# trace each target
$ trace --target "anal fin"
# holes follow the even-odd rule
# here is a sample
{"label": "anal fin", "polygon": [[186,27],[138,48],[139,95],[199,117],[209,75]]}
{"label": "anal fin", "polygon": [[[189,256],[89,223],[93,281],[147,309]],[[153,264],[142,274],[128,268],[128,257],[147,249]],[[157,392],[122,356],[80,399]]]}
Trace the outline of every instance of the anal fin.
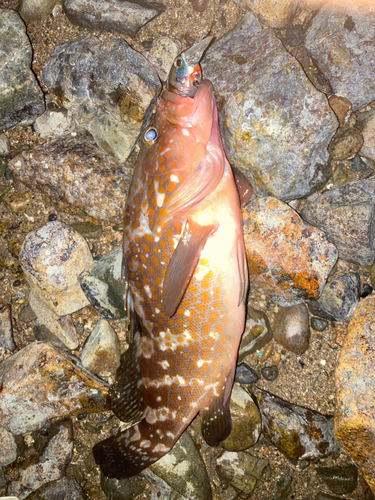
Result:
{"label": "anal fin", "polygon": [[167,317],[171,317],[175,312],[185,292],[192,274],[199,260],[201,252],[209,236],[217,230],[218,224],[206,226],[202,226],[191,220],[187,220],[183,233],[168,265],[164,279],[162,301],[162,310]]}
{"label": "anal fin", "polygon": [[227,438],[230,433],[232,425],[229,406],[230,402],[230,394],[233,381],[233,376],[234,370],[231,370],[229,375],[220,388],[221,389],[218,395],[213,397],[207,407],[200,411],[201,421],[201,429],[202,435],[209,446],[217,446],[222,441]]}

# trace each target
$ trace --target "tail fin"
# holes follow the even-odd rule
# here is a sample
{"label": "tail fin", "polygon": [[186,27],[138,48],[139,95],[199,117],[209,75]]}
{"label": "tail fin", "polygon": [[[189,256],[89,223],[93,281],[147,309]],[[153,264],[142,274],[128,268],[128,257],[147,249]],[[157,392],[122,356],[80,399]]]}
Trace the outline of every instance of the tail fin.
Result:
{"label": "tail fin", "polygon": [[128,478],[137,474],[165,455],[172,447],[175,440],[168,439],[168,443],[160,444],[161,436],[156,433],[156,428],[143,419],[140,423],[118,434],[96,444],[93,448],[94,457],[104,474],[109,477],[120,479]]}

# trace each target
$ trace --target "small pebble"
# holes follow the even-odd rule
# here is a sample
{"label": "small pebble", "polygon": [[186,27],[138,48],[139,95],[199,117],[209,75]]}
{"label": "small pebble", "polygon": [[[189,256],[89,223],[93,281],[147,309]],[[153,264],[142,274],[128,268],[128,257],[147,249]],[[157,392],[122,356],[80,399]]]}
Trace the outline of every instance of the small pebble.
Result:
{"label": "small pebble", "polygon": [[317,467],[316,472],[326,484],[331,491],[335,494],[342,495],[347,494],[353,492],[357,485],[358,473],[358,468],[354,465],[350,464],[348,465],[341,465],[333,467]]}
{"label": "small pebble", "polygon": [[101,236],[103,232],[102,226],[93,223],[88,221],[83,221],[81,222],[76,222],[71,224],[71,228],[72,227],[85,238],[88,239],[99,239]]}
{"label": "small pebble", "polygon": [[21,309],[18,315],[18,320],[23,322],[25,323],[29,323],[37,319],[36,315],[29,304],[28,304],[22,309]]}
{"label": "small pebble", "polygon": [[242,363],[237,366],[235,374],[235,381],[241,384],[253,384],[257,382],[259,378],[258,375],[254,369],[249,366],[245,363]]}
{"label": "small pebble", "polygon": [[320,332],[324,331],[327,327],[328,325],[328,321],[325,320],[320,318],[314,317],[312,317],[311,322],[311,327],[315,330]]}
{"label": "small pebble", "polygon": [[6,156],[9,155],[10,150],[10,146],[9,141],[6,135],[2,133],[0,133],[0,157]]}
{"label": "small pebble", "polygon": [[373,287],[366,283],[362,286],[361,294],[361,298],[364,298],[371,294],[373,291]]}
{"label": "small pebble", "polygon": [[326,360],[320,360],[320,364],[323,366],[326,366]]}
{"label": "small pebble", "polygon": [[49,214],[48,219],[49,222],[57,220],[57,215],[53,213],[51,214]]}
{"label": "small pebble", "polygon": [[261,368],[261,373],[264,378],[269,381],[273,381],[277,378],[279,373],[278,368],[276,365],[269,365],[271,366],[266,366]]}

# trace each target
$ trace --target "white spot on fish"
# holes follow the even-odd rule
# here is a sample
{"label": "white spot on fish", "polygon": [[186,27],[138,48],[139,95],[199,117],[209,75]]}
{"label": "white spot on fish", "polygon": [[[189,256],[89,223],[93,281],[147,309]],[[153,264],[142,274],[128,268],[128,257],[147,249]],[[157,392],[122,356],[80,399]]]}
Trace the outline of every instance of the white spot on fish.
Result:
{"label": "white spot on fish", "polygon": [[155,308],[155,313],[158,314],[160,313],[160,310],[157,308]]}
{"label": "white spot on fish", "polygon": [[163,193],[157,192],[156,198],[157,202],[157,205],[159,208],[163,206],[164,199],[165,197],[165,193]]}
{"label": "white spot on fish", "polygon": [[174,174],[173,173],[170,177],[170,181],[174,183],[178,183],[180,182],[178,176]]}
{"label": "white spot on fish", "polygon": [[139,446],[142,448],[147,448],[151,446],[151,441],[149,440],[143,440],[141,441]]}
{"label": "white spot on fish", "polygon": [[197,361],[197,366],[198,368],[202,367],[204,363],[211,364],[212,362],[212,360],[205,360],[201,359]]}
{"label": "white spot on fish", "polygon": [[145,285],[144,288],[145,291],[149,298],[152,298],[152,295],[149,285]]}
{"label": "white spot on fish", "polygon": [[171,449],[169,448],[163,444],[162,443],[158,443],[152,450],[154,452],[163,452],[161,453],[167,452]]}
{"label": "white spot on fish", "polygon": [[190,134],[188,130],[184,128],[181,129],[183,135],[185,136],[189,136]]}
{"label": "white spot on fish", "polygon": [[170,365],[168,361],[166,360],[162,360],[164,361],[160,361],[157,363],[161,365],[163,369],[166,369],[170,367]]}
{"label": "white spot on fish", "polygon": [[214,338],[212,339],[217,340],[218,336],[218,333],[216,332],[210,332],[209,335],[209,337]]}
{"label": "white spot on fish", "polygon": [[185,316],[189,317],[190,315],[190,310],[185,310],[184,313]]}
{"label": "white spot on fish", "polygon": [[162,399],[161,396],[157,396],[156,399],[157,402],[161,402]]}

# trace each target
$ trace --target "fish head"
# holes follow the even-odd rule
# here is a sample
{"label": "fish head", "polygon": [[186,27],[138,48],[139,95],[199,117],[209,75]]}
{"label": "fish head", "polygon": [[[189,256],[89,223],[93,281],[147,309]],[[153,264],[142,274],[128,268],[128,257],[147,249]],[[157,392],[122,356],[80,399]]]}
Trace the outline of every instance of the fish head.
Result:
{"label": "fish head", "polygon": [[204,52],[214,37],[207,37],[180,54],[176,57],[171,68],[168,79],[168,90],[183,97],[194,97],[202,78],[201,68],[199,64]]}

